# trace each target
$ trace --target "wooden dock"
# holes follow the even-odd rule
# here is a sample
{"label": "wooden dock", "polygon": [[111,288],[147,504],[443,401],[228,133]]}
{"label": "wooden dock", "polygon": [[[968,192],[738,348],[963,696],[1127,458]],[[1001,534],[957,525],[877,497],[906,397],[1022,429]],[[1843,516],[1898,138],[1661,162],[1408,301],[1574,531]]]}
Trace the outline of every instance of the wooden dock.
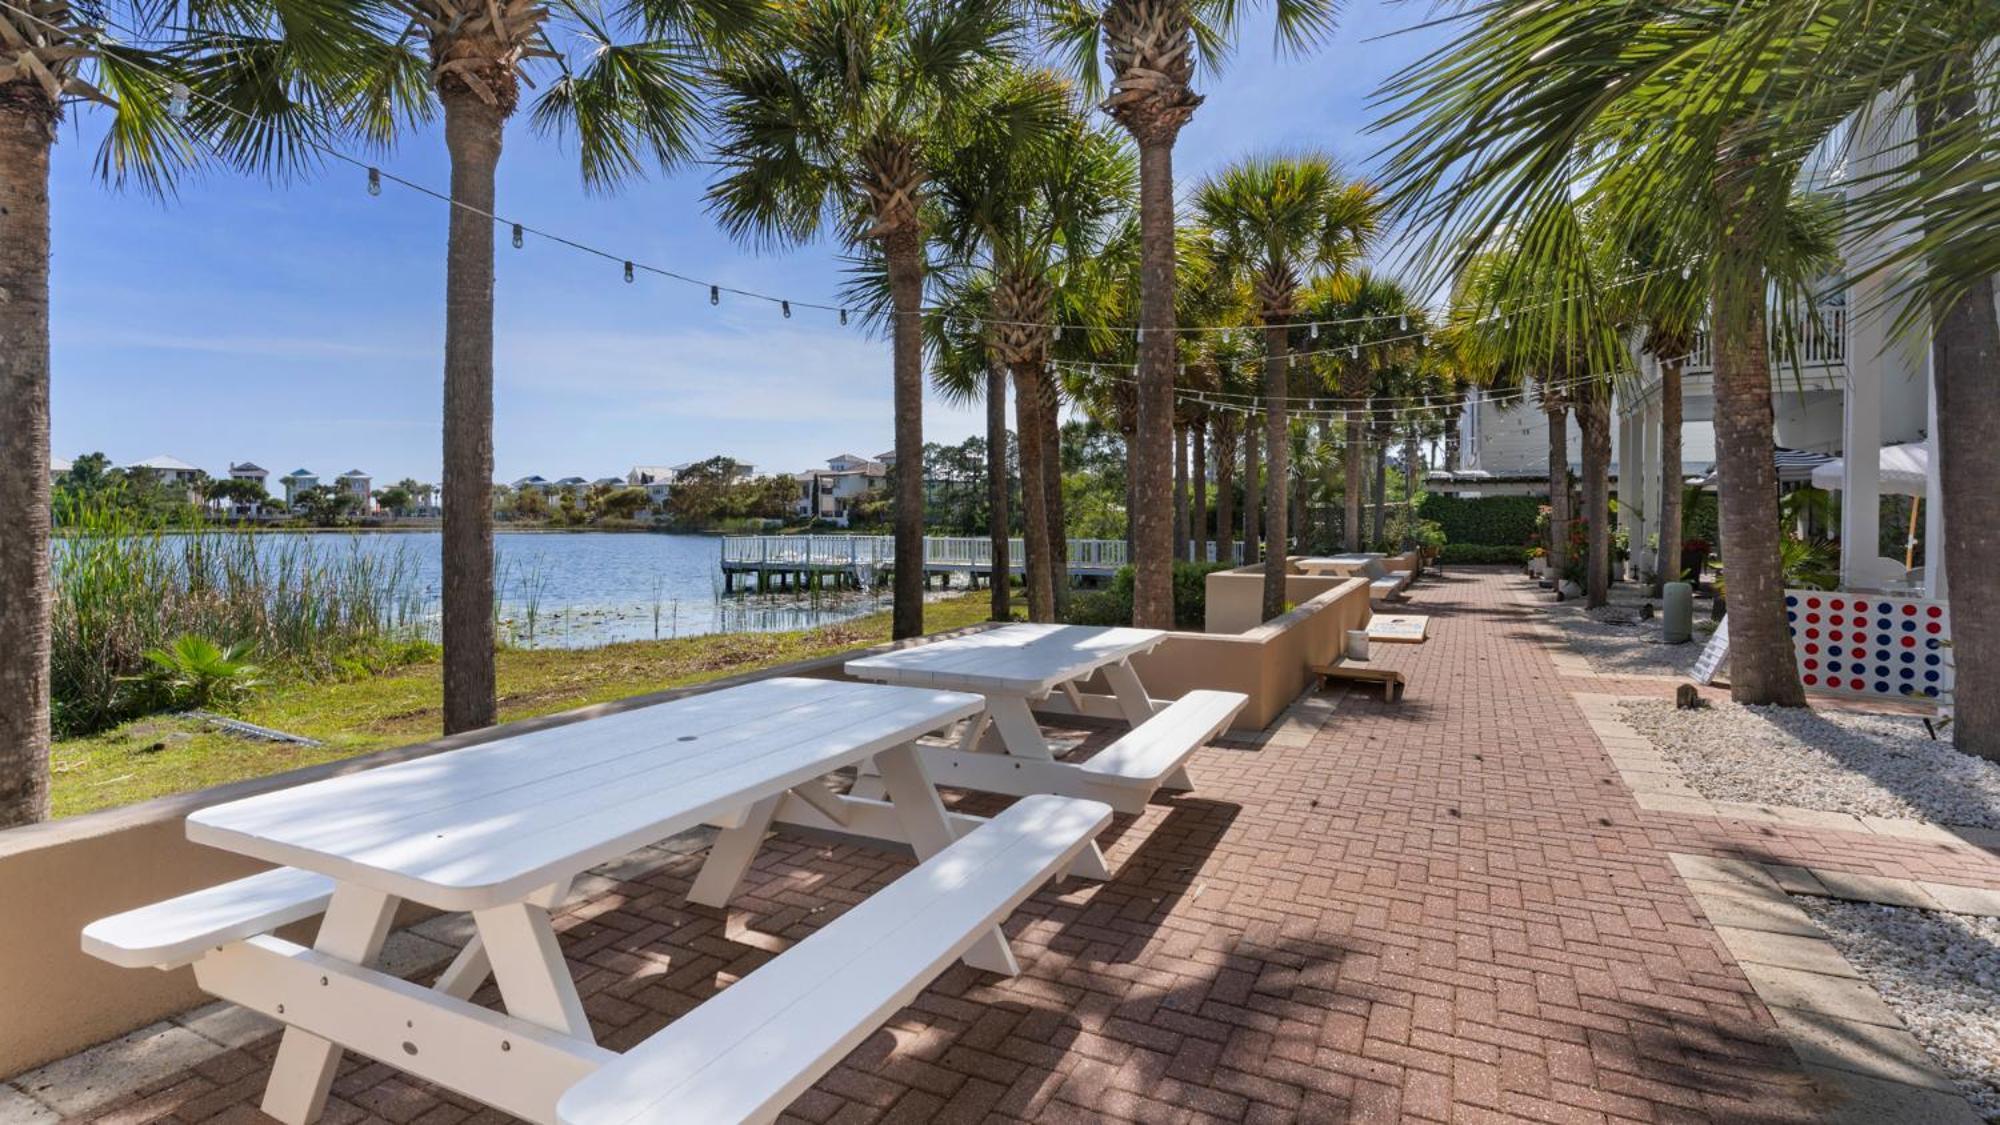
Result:
{"label": "wooden dock", "polygon": [[[756,535],[724,537],[720,562],[726,592],[746,591],[868,588],[886,582],[894,567],[894,539],[887,536]],[[967,537],[925,537],[924,570],[927,584],[933,576],[947,583],[953,575],[964,575],[971,586],[991,581],[993,568],[989,539]],[[1124,541],[1088,539],[1068,542],[1070,576],[1095,582],[1107,580],[1127,563]],[[1012,539],[1009,548],[1009,573],[1020,574],[1024,569],[1025,549],[1021,539]]]}

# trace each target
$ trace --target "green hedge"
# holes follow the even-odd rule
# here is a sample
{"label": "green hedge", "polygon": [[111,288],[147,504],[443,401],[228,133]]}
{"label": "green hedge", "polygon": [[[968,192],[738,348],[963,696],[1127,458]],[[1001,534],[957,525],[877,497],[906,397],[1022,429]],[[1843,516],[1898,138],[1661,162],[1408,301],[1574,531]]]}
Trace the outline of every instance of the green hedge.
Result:
{"label": "green hedge", "polygon": [[1528,547],[1454,542],[1445,544],[1440,550],[1439,561],[1443,564],[1478,565],[1498,564],[1521,565],[1527,561]]}
{"label": "green hedge", "polygon": [[1448,544],[1457,544],[1520,547],[1535,541],[1537,513],[1543,504],[1541,497],[1510,495],[1469,498],[1433,493],[1422,496],[1419,511],[1420,518],[1436,521],[1444,530]]}
{"label": "green hedge", "polygon": [[[1135,570],[1127,565],[1117,573],[1108,589],[1096,592],[1072,592],[1066,622],[1081,625],[1129,625],[1132,621],[1135,581]],[[1176,627],[1184,629],[1202,629],[1205,618],[1205,578],[1208,573],[1228,568],[1227,564],[1177,561],[1173,564],[1173,589]]]}

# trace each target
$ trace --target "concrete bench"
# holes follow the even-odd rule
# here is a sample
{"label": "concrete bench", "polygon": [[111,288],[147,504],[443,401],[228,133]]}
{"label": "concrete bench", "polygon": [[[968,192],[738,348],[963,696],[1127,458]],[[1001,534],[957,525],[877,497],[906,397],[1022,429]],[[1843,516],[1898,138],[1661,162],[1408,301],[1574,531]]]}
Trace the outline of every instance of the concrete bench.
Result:
{"label": "concrete bench", "polygon": [[195,961],[206,951],[226,943],[270,932],[278,927],[323,913],[333,892],[333,881],[323,875],[282,867],[95,921],[82,930],[82,949],[86,953],[122,967],[172,969]]}
{"label": "concrete bench", "polygon": [[1184,765],[1194,752],[1226,728],[1249,699],[1243,693],[1196,689],[1176,700],[1081,765],[1081,770],[1099,785],[1098,794],[1118,812],[1135,814],[1143,810],[1153,791],[1160,788],[1190,790]]}
{"label": "concrete bench", "polygon": [[1028,796],[821,929],[568,1090],[557,1104],[557,1118],[566,1125],[641,1125],[658,1122],[770,1121],[1050,878],[1064,871],[1110,819],[1111,809],[1098,802],[1047,795]]}

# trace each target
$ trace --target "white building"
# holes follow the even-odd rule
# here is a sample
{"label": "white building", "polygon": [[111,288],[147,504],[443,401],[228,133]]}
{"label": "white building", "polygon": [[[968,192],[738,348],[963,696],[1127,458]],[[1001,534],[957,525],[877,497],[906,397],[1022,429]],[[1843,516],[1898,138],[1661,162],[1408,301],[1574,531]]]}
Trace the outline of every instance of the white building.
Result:
{"label": "white building", "polygon": [[[268,470],[252,462],[247,461],[240,463],[231,463],[228,470],[230,479],[255,482],[260,488],[265,487],[269,476]],[[257,502],[248,503],[228,502],[228,514],[236,518],[254,518],[262,514],[262,504]]]}
{"label": "white building", "polygon": [[887,465],[879,459],[869,459],[850,454],[844,454],[828,459],[826,470],[811,470],[793,475],[800,483],[800,494],[794,512],[801,517],[826,520],[845,526],[854,506],[871,494],[886,487]]}
{"label": "white building", "polygon": [[52,482],[70,472],[73,467],[73,462],[69,459],[51,456],[50,463],[50,475]]}
{"label": "white building", "polygon": [[164,455],[158,455],[132,464],[125,467],[128,474],[145,476],[164,486],[176,487],[185,491],[191,503],[199,503],[201,499],[198,489],[204,474],[199,468],[180,459]]}

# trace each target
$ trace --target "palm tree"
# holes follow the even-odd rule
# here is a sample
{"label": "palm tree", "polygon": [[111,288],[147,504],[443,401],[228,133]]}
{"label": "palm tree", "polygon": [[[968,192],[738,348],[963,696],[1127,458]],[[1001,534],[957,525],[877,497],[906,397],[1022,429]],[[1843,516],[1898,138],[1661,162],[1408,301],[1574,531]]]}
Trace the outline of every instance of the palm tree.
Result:
{"label": "palm tree", "polygon": [[[1141,290],[1135,456],[1131,471],[1137,483],[1134,625],[1173,628],[1171,467],[1175,409],[1174,376],[1177,360],[1175,213],[1172,155],[1177,136],[1203,100],[1193,89],[1197,61],[1213,72],[1226,56],[1239,23],[1252,6],[1228,0],[1105,0],[1038,0],[1053,42],[1094,92],[1105,88],[1100,63],[1111,72],[1103,107],[1131,136],[1140,150]],[[1307,48],[1331,34],[1335,0],[1273,0],[1278,44],[1285,49]]]}
{"label": "palm tree", "polygon": [[931,193],[936,212],[935,234],[947,259],[979,263],[992,277],[989,347],[1014,378],[1022,469],[1030,619],[1056,621],[1067,585],[1066,550],[1060,524],[1059,394],[1049,367],[1057,322],[1092,323],[1107,275],[1099,256],[1120,231],[1136,190],[1136,168],[1128,146],[1109,131],[1090,127],[1079,114],[1068,112],[1069,88],[1049,72],[1031,71],[998,76],[977,95],[952,147],[933,162]]}
{"label": "palm tree", "polygon": [[[881,255],[890,289],[896,460],[894,603],[892,634],[899,639],[923,632],[923,513],[922,462],[922,313],[928,224],[923,201],[935,156],[949,151],[965,105],[1003,70],[1019,37],[1010,5],[993,0],[807,0],[777,12],[754,54],[729,60],[719,69],[718,178],[707,193],[711,210],[732,237],[765,245],[801,245],[830,228],[850,250],[871,247]],[[1055,113],[1059,104],[1015,106],[1027,118]]]}
{"label": "palm tree", "polygon": [[1422,309],[1398,280],[1364,268],[1315,282],[1305,297],[1305,318],[1322,324],[1318,334],[1322,350],[1315,364],[1321,384],[1332,390],[1343,408],[1343,543],[1347,551],[1360,551],[1365,467],[1362,460],[1368,409],[1364,401],[1374,390],[1380,371],[1403,360],[1423,333]]}
{"label": "palm tree", "polygon": [[1286,575],[1289,430],[1285,412],[1289,391],[1288,328],[1300,288],[1315,274],[1341,270],[1361,255],[1374,235],[1377,211],[1372,187],[1344,176],[1329,156],[1306,154],[1286,157],[1254,158],[1229,166],[1203,183],[1196,191],[1193,208],[1210,232],[1219,262],[1251,283],[1264,342],[1265,447],[1267,459],[1264,618],[1283,613]]}
{"label": "palm tree", "polygon": [[[997,622],[1011,619],[1010,475],[1008,470],[1007,387],[1009,374],[1005,363],[980,327],[993,319],[991,274],[976,270],[961,270],[947,280],[937,310],[926,319],[926,341],[932,353],[933,386],[949,401],[965,403],[984,396],[986,415],[991,616]],[[869,277],[879,279],[881,271],[871,271]],[[874,298],[877,305],[884,298],[878,293]]]}
{"label": "palm tree", "polygon": [[[1468,28],[1448,47],[1399,75],[1388,95],[1412,94],[1386,121],[1413,124],[1388,166],[1399,204],[1470,253],[1521,215],[1563,203],[1591,208],[1624,246],[1640,215],[1654,223],[1671,208],[1671,229],[1698,231],[1711,268],[1710,298],[1723,537],[1729,558],[1733,697],[1743,703],[1803,704],[1785,613],[1775,477],[1768,332],[1768,256],[1787,220],[1783,203],[1819,138],[1798,127],[1789,94],[1825,84],[1829,20],[1769,21],[1718,0],[1665,12],[1651,7],[1592,4],[1467,12]],[[1623,177],[1613,192],[1602,173],[1619,165],[1645,168],[1641,183]]]}
{"label": "palm tree", "polygon": [[[589,186],[610,188],[654,165],[674,168],[687,160],[704,117],[700,93],[709,60],[757,27],[762,11],[747,0],[635,0],[612,21],[585,0],[468,5],[459,0],[406,0],[386,22],[365,4],[342,7],[356,35],[335,74],[297,75],[289,58],[268,52],[218,51],[225,65],[261,77],[264,86],[244,106],[257,123],[325,105],[339,106],[347,125],[373,143],[388,145],[400,130],[440,114],[451,170],[446,269],[443,456],[443,560],[444,730],[453,734],[495,721],[492,486],[494,223],[497,171],[506,125],[520,106],[522,86],[546,81],[529,114],[538,132],[576,138],[581,175]],[[257,145],[261,125],[238,126],[244,145]],[[579,42],[586,50],[572,57],[555,44]]]}
{"label": "palm tree", "polygon": [[[99,176],[116,187],[133,183],[155,195],[170,192],[178,175],[211,154],[248,170],[277,175],[296,169],[292,157],[304,141],[322,135],[326,123],[316,112],[279,116],[249,130],[225,110],[265,91],[251,64],[281,55],[300,73],[325,77],[349,43],[345,22],[327,9],[289,3],[170,6],[25,0],[0,6],[0,341],[0,433],[18,471],[0,476],[0,634],[10,638],[0,659],[0,829],[44,819],[48,812],[51,616],[49,434],[50,168],[66,106],[99,106],[110,117],[95,160]],[[221,39],[241,49],[231,54],[215,49]]]}

